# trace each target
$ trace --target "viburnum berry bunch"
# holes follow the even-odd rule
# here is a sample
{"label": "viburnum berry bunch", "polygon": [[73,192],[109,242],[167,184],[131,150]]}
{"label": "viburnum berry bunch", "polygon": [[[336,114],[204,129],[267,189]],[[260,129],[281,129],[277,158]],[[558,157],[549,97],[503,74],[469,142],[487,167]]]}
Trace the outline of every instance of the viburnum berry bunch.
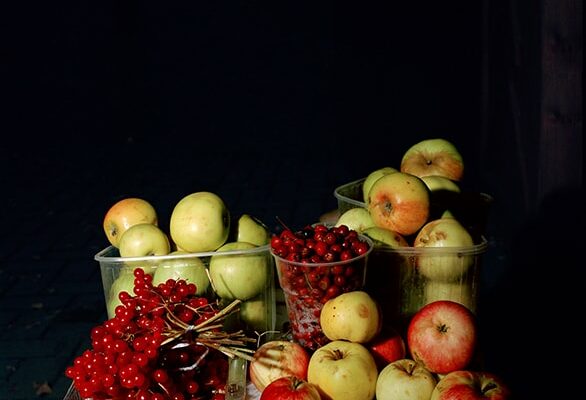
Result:
{"label": "viburnum berry bunch", "polygon": [[285,294],[293,338],[309,350],[314,350],[328,342],[319,325],[319,319],[322,307],[327,301],[343,293],[361,289],[364,284],[366,269],[366,256],[372,248],[368,240],[359,236],[357,231],[350,229],[345,225],[330,227],[323,224],[315,224],[296,231],[286,228],[280,234],[272,236],[270,245],[272,254],[276,257],[276,264],[280,285]]}
{"label": "viburnum berry bunch", "polygon": [[196,286],[183,280],[170,279],[156,286],[152,285],[152,276],[137,267],[134,271],[134,295],[123,291],[119,295],[122,304],[116,308],[114,317],[91,329],[92,348],[85,351],[65,370],[65,375],[73,380],[74,386],[83,399],[104,400],[133,399],[140,400],[224,400],[228,369],[228,358],[237,356],[250,360],[252,351],[246,345],[257,340],[246,337],[242,330],[230,333],[223,331],[223,320],[237,310],[240,302],[236,300],[224,308],[220,308],[218,303],[196,295]]}

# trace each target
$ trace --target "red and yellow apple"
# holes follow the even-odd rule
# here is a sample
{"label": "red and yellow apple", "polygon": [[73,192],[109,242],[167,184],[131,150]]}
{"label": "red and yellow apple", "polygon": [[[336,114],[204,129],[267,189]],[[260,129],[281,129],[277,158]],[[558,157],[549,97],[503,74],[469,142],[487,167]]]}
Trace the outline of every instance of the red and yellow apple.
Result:
{"label": "red and yellow apple", "polygon": [[376,387],[376,400],[429,400],[432,393],[436,385],[437,381],[433,373],[427,369],[421,364],[411,359],[403,358],[395,361],[387,365],[378,375]]}
{"label": "red and yellow apple", "polygon": [[364,345],[344,340],[336,340],[317,348],[311,356],[308,367],[308,382],[316,385],[322,399],[337,400],[374,400],[378,370],[373,357]]}
{"label": "red and yellow apple", "polygon": [[410,235],[416,233],[428,220],[430,209],[430,203],[429,190],[421,178],[407,173],[397,172],[383,176],[374,182],[369,192],[367,206],[375,225],[381,227],[395,231],[402,235]]}
{"label": "red and yellow apple", "polygon": [[158,224],[158,217],[155,208],[147,201],[141,198],[135,198],[133,197],[120,200],[111,206],[106,213],[103,220],[103,229],[109,242],[112,246],[117,247],[121,236],[127,229],[134,225],[141,223]]}
{"label": "red and yellow apple", "polygon": [[381,332],[382,324],[382,317],[378,303],[365,291],[358,290],[343,293],[326,301],[321,311],[319,321],[323,332],[326,337],[331,340],[347,340],[352,342],[363,343],[368,342]]}
{"label": "red and yellow apple", "polygon": [[464,164],[463,159],[459,151],[453,143],[443,138],[434,138],[420,141],[411,146],[403,155],[400,166],[400,171],[421,177],[431,175],[436,175],[443,176],[454,181],[459,181],[463,178],[464,168]]}
{"label": "red and yellow apple", "polygon": [[294,376],[285,376],[287,377],[282,377],[270,383],[261,393],[260,400],[322,400],[316,386]]}
{"label": "red and yellow apple", "polygon": [[422,307],[412,316],[407,329],[407,344],[409,352],[414,360],[420,362],[429,370],[438,374],[446,374],[450,372],[466,368],[472,360],[475,353],[477,340],[477,326],[474,314],[466,307],[459,303],[447,300],[438,300]]}
{"label": "red and yellow apple", "polygon": [[178,248],[191,253],[213,251],[217,249],[227,241],[230,229],[230,215],[225,203],[217,194],[209,192],[203,191],[189,194],[181,199],[175,206],[171,214],[169,226],[171,238]]}
{"label": "red and yellow apple", "polygon": [[431,400],[507,400],[512,398],[511,392],[508,386],[501,377],[489,372],[483,371],[476,371],[460,370],[448,373],[440,380],[434,389],[431,396]]}
{"label": "red and yellow apple", "polygon": [[308,352],[297,342],[282,340],[273,340],[264,343],[254,352],[252,360],[249,363],[248,371],[250,380],[257,389],[262,392],[270,383],[280,378],[288,376],[293,376],[302,380],[307,380],[307,371],[310,357]]}

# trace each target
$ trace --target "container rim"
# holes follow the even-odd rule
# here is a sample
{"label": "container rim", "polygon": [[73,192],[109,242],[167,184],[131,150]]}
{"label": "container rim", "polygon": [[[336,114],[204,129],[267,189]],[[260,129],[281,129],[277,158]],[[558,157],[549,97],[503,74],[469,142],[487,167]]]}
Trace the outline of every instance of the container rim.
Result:
{"label": "container rim", "polygon": [[366,242],[370,245],[369,246],[368,250],[364,253],[356,257],[346,260],[340,261],[312,263],[299,261],[291,261],[286,259],[279,256],[274,253],[271,247],[269,247],[270,254],[277,260],[288,264],[296,266],[313,267],[318,267],[322,266],[326,267],[333,266],[350,263],[363,259],[370,255],[375,247],[374,241],[370,238],[362,234],[358,234],[359,239]]}
{"label": "container rim", "polygon": [[118,250],[113,246],[111,245],[101,250],[94,256],[94,260],[100,262],[118,262],[125,263],[129,262],[164,261],[180,259],[184,259],[210,257],[216,255],[228,256],[235,255],[248,255],[269,252],[270,244],[265,245],[243,250],[213,251],[193,253],[173,254],[154,256],[123,257],[117,256],[109,256],[108,254]]}
{"label": "container rim", "polygon": [[376,249],[385,252],[411,256],[426,255],[454,255],[455,252],[458,255],[476,255],[485,253],[488,247],[488,241],[484,236],[480,236],[480,242],[471,246],[434,247],[415,247],[411,246],[405,247],[392,247],[383,245],[375,247]]}
{"label": "container rim", "polygon": [[346,202],[359,207],[366,208],[366,203],[362,202],[364,201],[355,200],[341,194],[340,191],[348,187],[355,185],[360,184],[365,181],[366,178],[361,178],[348,183],[343,184],[335,188],[334,195],[338,200],[342,200]]}

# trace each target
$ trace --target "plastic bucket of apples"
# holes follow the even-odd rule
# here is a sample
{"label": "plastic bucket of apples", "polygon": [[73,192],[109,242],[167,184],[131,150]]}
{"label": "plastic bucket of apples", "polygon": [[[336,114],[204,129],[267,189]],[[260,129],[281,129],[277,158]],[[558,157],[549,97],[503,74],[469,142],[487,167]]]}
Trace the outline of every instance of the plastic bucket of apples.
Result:
{"label": "plastic bucket of apples", "polygon": [[[466,193],[447,190],[430,191],[429,215],[425,223],[417,230],[404,235],[390,234],[375,223],[372,219],[358,221],[358,218],[371,218],[367,213],[354,213],[351,221],[349,211],[356,208],[368,210],[363,187],[370,184],[368,177],[347,183],[335,188],[334,195],[338,202],[339,222],[344,218],[351,224],[361,224],[361,233],[374,240],[374,249],[368,260],[368,269],[364,287],[380,304],[386,324],[403,328],[415,312],[426,304],[436,300],[444,299],[456,301],[465,305],[474,312],[478,313],[482,257],[488,247],[484,234],[492,197],[484,193]],[[442,218],[441,214],[448,206],[453,218]],[[410,178],[400,172],[394,184],[398,186],[400,177]],[[438,231],[447,231],[449,235],[439,239]],[[411,217],[417,212],[412,209],[404,212]],[[377,170],[378,178],[386,174]],[[389,210],[395,205],[389,204]],[[399,213],[398,206],[394,212]]]}
{"label": "plastic bucket of apples", "polygon": [[373,241],[345,227],[333,227],[322,224],[315,224],[294,232],[287,229],[272,238],[270,249],[275,261],[279,284],[283,291],[293,339],[312,352],[329,341],[321,330],[320,315],[323,305],[329,300],[343,293],[363,289],[365,284],[367,261],[373,249]]}
{"label": "plastic bucket of apples", "polygon": [[116,307],[122,304],[119,295],[124,291],[133,294],[135,277],[134,270],[139,267],[147,274],[152,276],[153,286],[166,283],[169,279],[183,279],[196,285],[196,295],[205,297],[211,301],[216,299],[223,305],[236,299],[240,300],[240,310],[231,323],[249,332],[265,332],[274,330],[276,317],[274,283],[274,261],[269,252],[269,245],[239,249],[193,253],[172,254],[159,256],[129,257],[120,257],[118,249],[112,246],[107,247],[95,255],[95,260],[99,262],[108,318],[115,316]]}

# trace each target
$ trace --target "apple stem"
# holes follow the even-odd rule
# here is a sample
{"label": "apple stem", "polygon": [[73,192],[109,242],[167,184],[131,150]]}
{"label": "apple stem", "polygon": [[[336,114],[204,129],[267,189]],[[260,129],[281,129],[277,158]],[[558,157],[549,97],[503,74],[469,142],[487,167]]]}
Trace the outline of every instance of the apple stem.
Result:
{"label": "apple stem", "polygon": [[481,391],[483,395],[490,391],[491,390],[497,388],[497,386],[493,381],[489,382],[481,388]]}

